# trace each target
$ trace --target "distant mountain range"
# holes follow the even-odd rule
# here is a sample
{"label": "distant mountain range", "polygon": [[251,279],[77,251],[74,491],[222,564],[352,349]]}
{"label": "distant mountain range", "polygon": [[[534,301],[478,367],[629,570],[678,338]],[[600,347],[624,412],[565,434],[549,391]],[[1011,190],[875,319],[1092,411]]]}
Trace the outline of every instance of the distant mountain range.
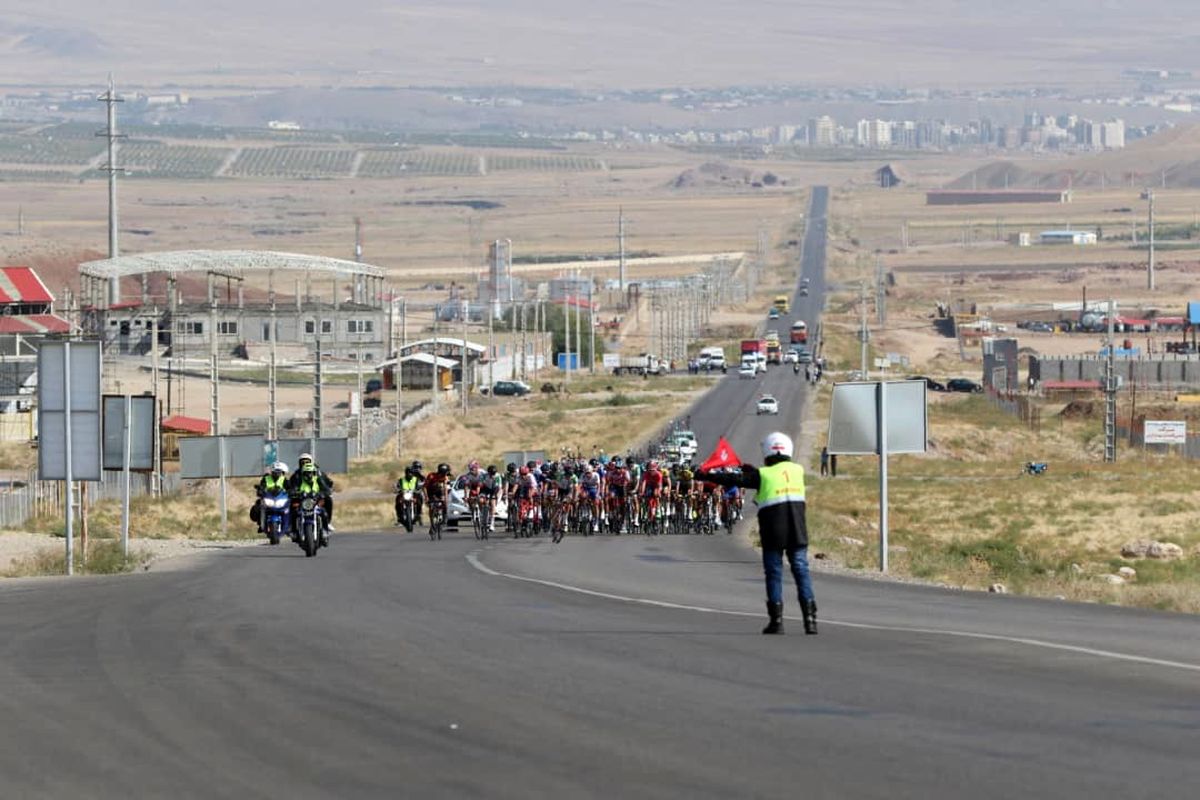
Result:
{"label": "distant mountain range", "polygon": [[207,0],[203,3],[170,4],[155,0],[126,0],[117,4],[80,0],[59,0],[6,10],[0,29],[0,81],[58,85],[97,80],[112,69],[126,84],[200,86],[520,85],[601,88],[767,84],[934,86],[1106,86],[1167,70],[1200,72],[1193,0],[1007,0],[1003,4],[976,0],[576,0],[341,0],[335,3],[292,0]]}

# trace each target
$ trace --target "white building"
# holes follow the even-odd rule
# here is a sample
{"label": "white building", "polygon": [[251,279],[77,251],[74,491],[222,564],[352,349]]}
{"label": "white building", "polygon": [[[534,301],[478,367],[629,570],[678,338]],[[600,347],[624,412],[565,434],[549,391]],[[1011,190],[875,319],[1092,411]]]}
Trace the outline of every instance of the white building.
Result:
{"label": "white building", "polygon": [[1093,245],[1097,243],[1097,237],[1095,233],[1090,231],[1068,231],[1045,231],[1039,234],[1039,240],[1041,244]]}

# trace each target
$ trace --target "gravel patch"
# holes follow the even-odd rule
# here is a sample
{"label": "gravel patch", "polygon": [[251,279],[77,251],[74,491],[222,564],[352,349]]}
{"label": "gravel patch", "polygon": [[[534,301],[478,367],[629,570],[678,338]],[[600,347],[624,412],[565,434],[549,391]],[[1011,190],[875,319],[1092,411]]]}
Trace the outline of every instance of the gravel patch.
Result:
{"label": "gravel patch", "polygon": [[[130,544],[130,553],[145,553],[148,558],[142,569],[153,569],[160,562],[183,556],[197,555],[218,550],[267,545],[266,541],[257,539],[245,540],[141,539],[131,539]],[[0,533],[0,571],[7,570],[16,560],[33,555],[44,549],[64,550],[65,544],[63,538],[47,534],[15,532]],[[111,541],[92,539],[93,543],[99,541]]]}

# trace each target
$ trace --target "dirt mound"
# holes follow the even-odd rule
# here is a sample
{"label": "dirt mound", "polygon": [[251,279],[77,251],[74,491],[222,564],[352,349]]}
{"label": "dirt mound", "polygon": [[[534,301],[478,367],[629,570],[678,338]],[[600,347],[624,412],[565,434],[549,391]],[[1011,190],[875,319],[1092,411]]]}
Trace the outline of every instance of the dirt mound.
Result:
{"label": "dirt mound", "polygon": [[994,162],[970,171],[947,185],[949,189],[969,190],[1099,188],[1121,186],[1165,185],[1171,188],[1200,188],[1200,125],[1185,125],[1165,130],[1147,138],[1134,142],[1124,149],[1076,157],[1060,162],[1052,169],[1028,170],[1008,161]]}
{"label": "dirt mound", "polygon": [[1067,419],[1088,419],[1100,416],[1103,410],[1101,401],[1083,400],[1075,400],[1068,403],[1060,413],[1060,416]]}
{"label": "dirt mound", "polygon": [[688,169],[679,174],[669,185],[675,189],[685,189],[697,187],[708,188],[718,186],[756,187],[774,185],[780,182],[777,176],[771,173],[756,173],[749,169],[722,162],[708,162],[697,167]]}

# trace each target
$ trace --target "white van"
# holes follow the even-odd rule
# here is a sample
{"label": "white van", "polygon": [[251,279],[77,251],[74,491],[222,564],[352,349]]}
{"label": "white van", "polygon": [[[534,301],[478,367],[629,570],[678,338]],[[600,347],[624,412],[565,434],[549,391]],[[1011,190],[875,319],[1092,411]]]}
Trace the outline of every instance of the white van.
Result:
{"label": "white van", "polygon": [[725,355],[723,349],[719,347],[706,347],[700,350],[698,358],[698,362],[701,368],[718,369],[724,369],[726,365]]}

